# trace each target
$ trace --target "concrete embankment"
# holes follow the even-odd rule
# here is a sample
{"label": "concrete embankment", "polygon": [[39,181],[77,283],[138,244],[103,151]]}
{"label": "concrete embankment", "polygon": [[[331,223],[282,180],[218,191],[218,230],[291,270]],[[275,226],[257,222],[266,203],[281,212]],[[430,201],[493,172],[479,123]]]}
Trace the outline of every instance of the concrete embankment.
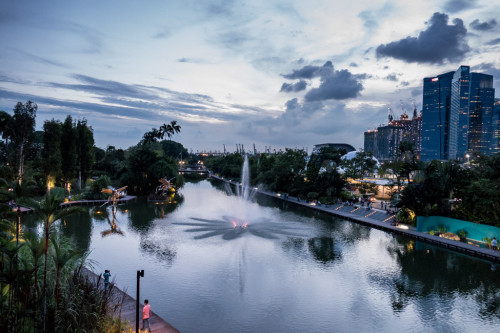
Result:
{"label": "concrete embankment", "polygon": [[[381,209],[369,209],[358,205],[350,206],[342,204],[324,205],[314,205],[304,201],[300,201],[296,198],[291,196],[283,196],[278,193],[264,191],[260,189],[256,189],[257,193],[264,195],[293,204],[312,209],[343,218],[372,227],[382,230],[402,235],[431,244],[478,257],[490,261],[500,263],[500,251],[497,251],[462,242],[451,240],[444,238],[417,231],[414,227],[403,225],[393,225],[392,223],[395,216]],[[211,178],[237,186],[241,186],[240,183],[232,181],[211,174]]]}
{"label": "concrete embankment", "polygon": [[[118,309],[112,314],[117,317],[120,316],[123,322],[127,321],[127,326],[135,333],[136,323],[136,299],[135,299],[119,288],[118,288],[116,284],[111,288],[111,300],[110,309]],[[150,319],[150,327],[152,332],[165,333],[181,333],[179,331],[152,311]],[[84,273],[95,282],[99,281],[101,288],[104,288],[102,277],[100,280],[98,275],[92,271],[84,267]],[[139,328],[142,328],[142,312],[143,304],[140,302],[139,309],[139,315],[140,317]],[[130,332],[127,329],[126,332]]]}

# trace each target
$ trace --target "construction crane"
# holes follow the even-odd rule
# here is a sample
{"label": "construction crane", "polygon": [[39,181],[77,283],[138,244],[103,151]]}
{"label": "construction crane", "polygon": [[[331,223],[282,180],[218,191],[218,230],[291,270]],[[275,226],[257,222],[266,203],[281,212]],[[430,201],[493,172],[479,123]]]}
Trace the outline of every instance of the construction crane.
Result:
{"label": "construction crane", "polygon": [[390,124],[393,121],[394,117],[392,109],[391,108],[389,104],[388,107],[388,119]]}
{"label": "construction crane", "polygon": [[410,98],[410,100],[413,106],[413,118],[416,118],[417,116],[417,108],[413,98]]}

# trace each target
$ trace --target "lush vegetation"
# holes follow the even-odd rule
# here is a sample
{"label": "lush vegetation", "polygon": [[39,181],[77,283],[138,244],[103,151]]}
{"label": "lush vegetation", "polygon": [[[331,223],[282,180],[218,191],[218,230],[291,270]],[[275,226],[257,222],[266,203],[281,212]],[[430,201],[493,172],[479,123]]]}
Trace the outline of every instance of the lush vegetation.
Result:
{"label": "lush vegetation", "polygon": [[[319,200],[324,203],[332,202],[339,198],[344,200],[352,198],[351,193],[346,190],[347,178],[357,174],[365,176],[375,170],[375,165],[369,153],[360,153],[354,158],[350,160],[341,159],[346,150],[338,150],[331,148],[323,148],[308,159],[305,151],[287,149],[276,154],[262,154],[249,157],[251,180],[252,184],[271,191],[287,193],[304,199]],[[225,177],[236,179],[240,177],[243,158],[239,153],[224,156],[208,158],[205,163],[210,170]]]}
{"label": "lush vegetation", "polygon": [[[130,194],[148,194],[158,186],[158,178],[174,178],[177,186],[183,185],[183,178],[177,174],[177,159],[188,156],[187,150],[180,144],[169,139],[182,128],[174,121],[145,133],[143,138],[137,145],[124,150],[112,146],[102,149],[95,146],[93,130],[84,119],[74,121],[70,115],[63,122],[54,119],[44,122],[42,131],[35,131],[37,104],[29,102],[16,104],[12,115],[0,110],[0,238],[0,332],[120,332],[123,324],[113,319],[115,303],[83,271],[86,254],[76,249],[72,241],[61,236],[54,225],[77,210],[76,208],[61,208],[61,203],[71,195],[73,199],[90,199],[103,198],[102,189],[112,185],[116,187],[127,185]],[[13,210],[12,204],[32,208],[42,226],[43,233],[31,232],[24,233],[17,226],[17,215]]]}
{"label": "lush vegetation", "polygon": [[114,319],[116,304],[110,301],[110,295],[103,292],[96,283],[82,271],[86,255],[77,250],[71,241],[61,236],[53,224],[76,211],[77,208],[60,209],[60,205],[64,198],[64,189],[57,188],[52,190],[39,201],[27,200],[23,202],[32,208],[44,225],[43,235],[18,229],[15,219],[0,219],[0,332],[119,332],[123,325]]}

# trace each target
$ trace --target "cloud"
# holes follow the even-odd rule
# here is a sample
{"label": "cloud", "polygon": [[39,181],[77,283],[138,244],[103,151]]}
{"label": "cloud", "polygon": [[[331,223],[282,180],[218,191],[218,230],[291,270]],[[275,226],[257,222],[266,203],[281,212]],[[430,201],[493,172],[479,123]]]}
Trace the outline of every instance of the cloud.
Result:
{"label": "cloud", "polygon": [[292,84],[287,83],[283,83],[281,88],[280,91],[281,92],[298,92],[306,89],[307,84],[306,81],[302,80]]}
{"label": "cloud", "polygon": [[[306,102],[320,101],[333,99],[338,100],[352,98],[358,96],[363,87],[360,81],[367,78],[367,74],[360,74],[354,75],[348,69],[339,70],[335,70],[331,61],[327,61],[323,66],[306,65],[299,69],[295,70],[288,74],[282,74],[282,76],[288,79],[302,79],[296,84],[297,86],[286,83],[283,84],[280,91],[287,92],[299,91],[305,89],[305,83],[304,79],[320,78],[320,84],[318,88],[313,88],[306,93],[305,98]],[[292,90],[295,88],[300,88],[300,90]]]}
{"label": "cloud", "polygon": [[289,74],[286,74],[282,75],[284,78],[293,80],[294,79],[311,79],[318,76],[318,71],[319,71],[321,67],[319,66],[307,65],[297,70],[293,70],[293,72]]}
{"label": "cloud", "polygon": [[498,23],[496,20],[497,19],[492,19],[489,21],[481,22],[477,19],[476,19],[470,23],[469,26],[473,29],[481,31],[487,31],[495,29],[497,27]]}
{"label": "cloud", "polygon": [[420,32],[418,37],[409,37],[384,45],[379,45],[376,50],[377,57],[391,57],[408,62],[441,64],[446,60],[453,62],[462,60],[470,50],[466,40],[466,35],[467,31],[461,19],[454,19],[452,25],[448,25],[448,15],[435,12],[431,18],[427,29]]}
{"label": "cloud", "polygon": [[495,45],[500,44],[500,38],[495,38],[497,39],[494,39],[486,43],[486,45]]}
{"label": "cloud", "polygon": [[397,80],[398,82],[397,74],[393,73],[388,75],[384,78],[387,80],[396,82]]}
{"label": "cloud", "polygon": [[478,0],[448,0],[444,5],[444,7],[443,7],[446,12],[455,13],[462,11],[466,9],[474,8],[476,5],[476,1]]}
{"label": "cloud", "polygon": [[335,70],[331,62],[327,62],[322,68],[318,70],[318,74],[320,77],[320,87],[312,89],[306,93],[305,98],[307,102],[328,100],[332,99],[339,100],[357,97],[363,88],[360,79],[366,78],[366,75],[353,75],[348,69],[339,70]]}

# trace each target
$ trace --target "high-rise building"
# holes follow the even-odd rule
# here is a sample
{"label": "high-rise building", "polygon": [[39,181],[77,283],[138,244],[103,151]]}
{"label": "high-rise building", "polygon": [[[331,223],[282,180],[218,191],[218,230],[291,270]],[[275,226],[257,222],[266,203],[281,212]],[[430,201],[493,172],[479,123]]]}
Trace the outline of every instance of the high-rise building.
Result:
{"label": "high-rise building", "polygon": [[435,159],[441,160],[456,159],[464,160],[467,154],[491,154],[494,150],[494,127],[493,123],[494,117],[493,110],[494,96],[493,79],[491,75],[470,72],[470,66],[460,66],[457,71],[445,73],[432,78],[424,78],[423,92],[422,123],[422,160],[427,161]]}
{"label": "high-rise building", "polygon": [[467,153],[468,147],[469,115],[470,66],[460,66],[458,70],[454,73],[452,83],[451,105],[450,114],[450,128],[453,132],[451,141],[454,143],[450,145],[451,150],[446,159],[454,159],[458,156],[463,156]]}
{"label": "high-rise building", "polygon": [[[488,155],[492,153],[493,129],[493,109],[495,89],[493,87],[493,76],[485,74],[475,73],[471,73],[470,84],[469,113],[469,125],[468,148],[468,152],[472,154],[483,154]],[[457,157],[462,159],[465,155],[459,156]]]}
{"label": "high-rise building", "polygon": [[[435,77],[424,78],[423,91],[421,143],[421,159],[427,161],[435,159],[440,160],[448,159],[449,142],[450,138],[449,123],[451,104],[451,85],[454,72],[449,72]],[[456,141],[456,132],[452,128],[451,139]]]}
{"label": "high-rise building", "polygon": [[364,133],[364,150],[368,152],[372,152],[376,159],[380,161],[392,161],[398,158],[400,143],[404,141],[410,142],[413,144],[417,158],[420,156],[420,148],[421,116],[417,115],[416,107],[413,112],[413,118],[409,120],[409,116],[405,113],[401,115],[399,120],[395,120],[391,114],[389,114],[389,121],[387,125],[381,125],[375,130],[369,130]]}
{"label": "high-rise building", "polygon": [[493,109],[492,132],[493,133],[492,138],[493,136],[492,145],[492,153],[500,153],[500,99],[495,99],[495,101]]}

